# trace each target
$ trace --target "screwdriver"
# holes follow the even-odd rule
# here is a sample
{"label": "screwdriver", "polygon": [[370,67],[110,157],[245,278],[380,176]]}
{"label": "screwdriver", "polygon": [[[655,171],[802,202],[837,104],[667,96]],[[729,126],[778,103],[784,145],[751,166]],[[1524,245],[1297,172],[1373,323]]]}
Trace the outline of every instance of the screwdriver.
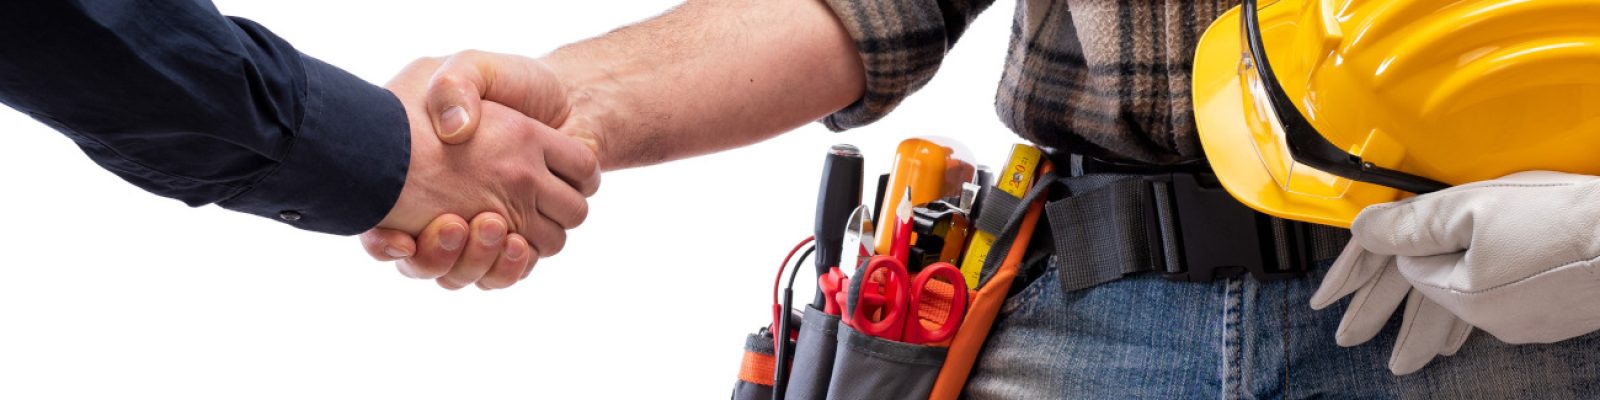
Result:
{"label": "screwdriver", "polygon": [[[814,224],[814,233],[816,240],[816,257],[815,267],[819,276],[823,276],[841,260],[843,239],[850,214],[861,204],[863,172],[863,159],[858,148],[848,144],[836,144],[830,148],[824,161]],[[812,306],[821,309],[825,302],[823,293],[819,287]],[[847,249],[847,251],[859,251],[856,249]]]}

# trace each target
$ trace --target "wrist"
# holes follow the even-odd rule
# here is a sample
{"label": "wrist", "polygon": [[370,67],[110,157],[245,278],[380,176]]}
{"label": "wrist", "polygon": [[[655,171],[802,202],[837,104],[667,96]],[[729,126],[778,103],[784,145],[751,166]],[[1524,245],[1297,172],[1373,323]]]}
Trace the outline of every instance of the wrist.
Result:
{"label": "wrist", "polygon": [[622,117],[635,109],[624,96],[625,79],[617,67],[597,62],[605,57],[575,55],[566,48],[539,59],[562,86],[569,108],[566,116],[557,128],[583,143],[593,152],[602,170],[612,170],[637,165],[621,155],[616,139],[622,127],[628,126]]}
{"label": "wrist", "polygon": [[427,191],[422,184],[429,174],[429,167],[439,162],[436,156],[440,147],[438,139],[434,137],[430,123],[420,109],[407,107],[406,112],[410,126],[407,136],[411,142],[408,166],[403,185],[392,207],[376,227],[403,231],[412,234],[420,233],[433,216],[422,210],[422,206],[428,202],[421,200]]}

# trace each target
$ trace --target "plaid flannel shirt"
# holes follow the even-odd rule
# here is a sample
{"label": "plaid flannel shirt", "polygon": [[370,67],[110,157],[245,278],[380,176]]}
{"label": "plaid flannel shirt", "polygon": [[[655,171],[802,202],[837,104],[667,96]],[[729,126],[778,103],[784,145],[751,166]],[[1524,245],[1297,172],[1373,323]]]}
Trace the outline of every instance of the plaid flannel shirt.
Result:
{"label": "plaid flannel shirt", "polygon": [[[996,94],[996,109],[1003,122],[1020,136],[1044,147],[1107,158],[1156,164],[1170,164],[1204,158],[1195,130],[1190,93],[1192,55],[1200,34],[1223,12],[1237,4],[1237,0],[1018,0],[1006,66]],[[826,0],[857,43],[866,70],[867,88],[861,100],[823,119],[824,125],[836,131],[862,126],[879,119],[932,78],[947,51],[975,17],[993,2],[989,0]]]}

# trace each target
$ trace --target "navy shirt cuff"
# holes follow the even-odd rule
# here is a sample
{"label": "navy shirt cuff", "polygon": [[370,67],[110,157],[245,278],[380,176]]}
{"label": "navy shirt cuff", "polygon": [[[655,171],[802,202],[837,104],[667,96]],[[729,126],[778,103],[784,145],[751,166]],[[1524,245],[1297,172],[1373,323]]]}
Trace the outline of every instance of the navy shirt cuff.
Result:
{"label": "navy shirt cuff", "polygon": [[302,56],[306,84],[303,115],[299,128],[289,138],[274,170],[236,196],[218,203],[222,207],[278,220],[302,229],[341,235],[353,235],[372,228],[388,214],[403,188],[410,159],[410,128],[403,106],[392,93],[311,57]]}

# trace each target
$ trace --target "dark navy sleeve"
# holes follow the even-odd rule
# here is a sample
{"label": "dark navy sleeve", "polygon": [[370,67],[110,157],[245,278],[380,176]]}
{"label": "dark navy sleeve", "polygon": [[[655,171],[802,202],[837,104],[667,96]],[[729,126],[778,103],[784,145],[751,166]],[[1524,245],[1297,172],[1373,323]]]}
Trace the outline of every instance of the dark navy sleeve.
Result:
{"label": "dark navy sleeve", "polygon": [[208,0],[23,0],[0,3],[0,101],[66,134],[97,164],[140,188],[196,206],[211,204],[282,221],[303,229],[338,234],[355,234],[372,227],[388,213],[403,187],[410,156],[410,128],[402,105],[390,92],[295,50],[291,45],[254,22],[221,15]]}

